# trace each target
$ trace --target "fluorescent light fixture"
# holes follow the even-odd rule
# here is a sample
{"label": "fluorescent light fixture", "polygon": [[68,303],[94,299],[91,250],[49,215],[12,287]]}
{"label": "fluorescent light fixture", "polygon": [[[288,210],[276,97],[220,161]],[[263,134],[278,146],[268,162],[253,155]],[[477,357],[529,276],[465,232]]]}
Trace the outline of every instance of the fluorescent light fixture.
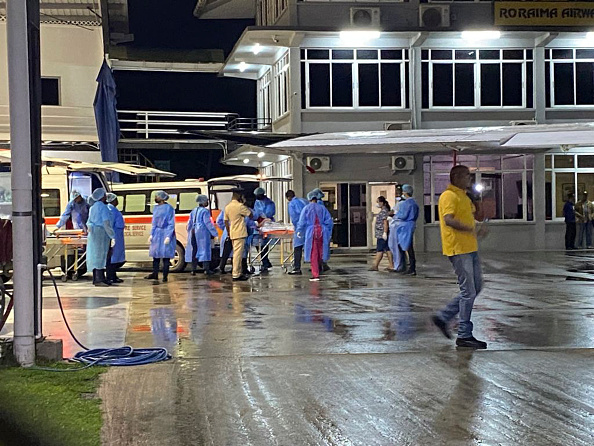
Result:
{"label": "fluorescent light fixture", "polygon": [[490,31],[463,31],[461,35],[462,39],[470,41],[491,40],[495,40],[500,39],[501,35],[500,31],[488,30]]}
{"label": "fluorescent light fixture", "polygon": [[257,55],[261,52],[262,48],[260,44],[258,43],[256,43],[253,48],[252,51],[254,55]]}
{"label": "fluorescent light fixture", "polygon": [[246,70],[247,66],[247,65],[244,61],[240,62],[239,66],[239,70],[240,72],[244,72]]}
{"label": "fluorescent light fixture", "polygon": [[345,44],[354,45],[361,45],[373,40],[379,39],[381,35],[380,31],[376,30],[353,30],[351,31],[341,31],[339,35],[340,37],[341,43]]}
{"label": "fluorescent light fixture", "polygon": [[594,40],[594,32],[587,32],[586,35],[586,40]]}
{"label": "fluorescent light fixture", "polygon": [[259,152],[257,155],[258,158],[263,158],[265,155],[265,153],[263,152]]}
{"label": "fluorescent light fixture", "polygon": [[250,162],[249,158],[245,158],[243,161],[244,164],[249,164]]}
{"label": "fluorescent light fixture", "polygon": [[479,193],[480,193],[484,190],[484,186],[483,185],[479,183],[474,186],[475,191]]}

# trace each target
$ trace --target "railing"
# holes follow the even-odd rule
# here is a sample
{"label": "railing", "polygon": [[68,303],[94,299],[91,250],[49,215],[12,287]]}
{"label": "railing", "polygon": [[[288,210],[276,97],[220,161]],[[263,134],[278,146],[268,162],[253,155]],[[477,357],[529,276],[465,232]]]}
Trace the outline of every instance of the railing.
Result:
{"label": "railing", "polygon": [[237,117],[229,122],[227,129],[231,131],[270,131],[272,127],[271,120],[270,118],[245,118]]}
{"label": "railing", "polygon": [[231,122],[240,116],[234,113],[184,112],[150,111],[133,111],[123,110],[118,112],[121,133],[124,139],[197,139],[183,130],[224,130],[228,129]]}

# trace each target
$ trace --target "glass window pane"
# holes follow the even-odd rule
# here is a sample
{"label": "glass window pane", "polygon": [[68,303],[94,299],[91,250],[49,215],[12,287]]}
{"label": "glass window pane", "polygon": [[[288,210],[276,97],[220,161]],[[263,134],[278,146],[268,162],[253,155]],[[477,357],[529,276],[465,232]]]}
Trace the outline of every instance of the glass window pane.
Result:
{"label": "glass window pane", "polygon": [[546,61],[545,66],[545,103],[546,107],[551,107],[551,76],[550,63]]}
{"label": "glass window pane", "polygon": [[559,218],[563,217],[563,207],[567,199],[569,193],[575,193],[575,187],[574,183],[575,179],[575,173],[555,173],[555,191],[556,197],[555,210],[556,208],[555,216]]}
{"label": "glass window pane", "polygon": [[578,105],[590,105],[594,104],[594,62],[580,62],[576,64],[576,100]]}
{"label": "glass window pane", "polygon": [[429,50],[421,50],[421,59],[424,60],[429,60]]}
{"label": "glass window pane", "polygon": [[422,99],[422,109],[429,109],[429,65],[426,61],[421,64],[422,88],[421,87]]}
{"label": "glass window pane", "polygon": [[307,55],[308,59],[321,59],[325,60],[329,59],[329,50],[311,49],[307,50]]}
{"label": "glass window pane", "polygon": [[447,174],[434,174],[434,196],[435,218],[435,222],[439,221],[439,215],[438,204],[440,195],[444,192],[450,183],[449,173]]}
{"label": "glass window pane", "polygon": [[512,154],[507,155],[502,155],[502,170],[524,170],[524,155]]}
{"label": "glass window pane", "polygon": [[410,82],[409,78],[410,74],[410,64],[409,62],[405,62],[405,68],[404,66],[405,76],[405,83],[404,87],[405,91],[405,102],[406,100],[405,106],[407,109],[410,108]]}
{"label": "glass window pane", "polygon": [[[175,209],[177,208],[177,194],[170,193],[167,202],[170,205]],[[158,191],[153,191],[151,192],[150,201],[150,212],[153,213],[153,210],[156,204],[154,200],[155,200],[155,196],[157,192]]]}
{"label": "glass window pane", "polygon": [[319,106],[330,106],[330,64],[309,64],[309,72],[310,106],[314,107]]}
{"label": "glass window pane", "polygon": [[523,219],[523,212],[522,175],[521,171],[516,173],[503,173],[503,215],[504,219]]}
{"label": "glass window pane", "polygon": [[554,167],[557,168],[573,168],[575,167],[574,162],[574,156],[572,155],[555,155],[554,160]]}
{"label": "glass window pane", "polygon": [[402,106],[401,93],[400,64],[391,64],[383,63],[381,66],[381,106]]}
{"label": "glass window pane", "polygon": [[526,51],[525,49],[526,55],[526,60],[532,60],[533,58],[533,50],[529,49],[527,49]]}
{"label": "glass window pane", "polygon": [[359,106],[379,106],[379,75],[378,70],[379,68],[377,64],[359,64],[358,68],[359,76]]}
{"label": "glass window pane", "polygon": [[125,201],[125,213],[144,213],[146,205],[146,196],[143,194],[133,194],[135,195],[127,194]]}
{"label": "glass window pane", "polygon": [[456,50],[455,53],[455,59],[460,60],[475,60],[477,56],[476,51],[477,50]]}
{"label": "glass window pane", "polygon": [[552,220],[552,210],[553,206],[552,199],[552,172],[548,170],[545,174],[545,220]]}
{"label": "glass window pane", "polygon": [[534,215],[533,192],[533,179],[534,175],[532,171],[528,171],[526,175],[526,179],[527,185],[526,189],[527,191],[527,202],[526,206],[527,220],[532,222],[534,219]]}
{"label": "glass window pane", "polygon": [[583,200],[583,194],[587,193],[589,199],[591,202],[594,195],[594,173],[577,173],[577,184],[578,190],[576,200]]}
{"label": "glass window pane", "polygon": [[[304,109],[307,107],[306,96],[306,81],[307,83],[306,74],[306,65],[303,61],[301,64],[301,108]],[[265,112],[263,117],[268,118],[269,117],[267,113]],[[268,103],[269,99],[265,101],[264,100],[265,107]]]}
{"label": "glass window pane", "polygon": [[121,213],[124,209],[124,203],[125,197],[120,195],[117,196],[118,202],[117,209],[121,211]]}
{"label": "glass window pane", "polygon": [[545,59],[550,59],[551,57],[550,49],[545,49]]}
{"label": "glass window pane", "polygon": [[503,50],[503,59],[506,60],[523,60],[524,58],[523,50]]}
{"label": "glass window pane", "polygon": [[579,59],[594,59],[594,49],[576,49],[576,58]]}
{"label": "glass window pane", "polygon": [[594,155],[578,155],[578,167],[581,168],[594,168]]}
{"label": "glass window pane", "polygon": [[304,49],[300,49],[300,56],[303,61],[306,57],[306,50]]}
{"label": "glass window pane", "polygon": [[431,60],[451,60],[452,58],[452,51],[450,50],[431,50]]}
{"label": "glass window pane", "polygon": [[545,168],[552,168],[552,155],[545,155]]}
{"label": "glass window pane", "polygon": [[[529,61],[526,65],[526,108],[534,108],[533,96],[534,98],[534,84],[533,63]],[[544,87],[547,88],[549,87]]]}
{"label": "glass window pane", "polygon": [[534,155],[525,155],[526,167],[526,169],[531,170],[534,168]]}
{"label": "glass window pane", "polygon": [[347,107],[352,107],[353,103],[352,72],[352,63],[334,63],[332,66],[332,107],[339,107],[343,106]]}
{"label": "glass window pane", "polygon": [[335,59],[353,59],[354,57],[354,51],[352,50],[333,50],[332,53],[332,58]]}
{"label": "glass window pane", "polygon": [[357,59],[369,60],[373,60],[378,59],[378,51],[376,50],[357,50]]}
{"label": "glass window pane", "polygon": [[433,64],[433,106],[453,106],[453,79],[452,64]]}
{"label": "glass window pane", "polygon": [[501,106],[501,81],[500,64],[481,64],[480,68],[481,72],[481,106]]}
{"label": "glass window pane", "polygon": [[481,183],[484,187],[482,195],[482,203],[485,217],[492,219],[502,219],[502,202],[501,198],[502,180],[502,173],[482,173],[481,178]]}
{"label": "glass window pane", "polygon": [[555,105],[574,105],[574,75],[573,64],[563,63],[554,63],[554,99]]}
{"label": "glass window pane", "polygon": [[60,98],[59,79],[55,78],[41,78],[41,105],[58,106],[60,105]]}
{"label": "glass window pane", "polygon": [[503,106],[523,106],[522,87],[523,82],[522,75],[522,65],[515,63],[504,63],[502,68],[503,72]]}
{"label": "glass window pane", "polygon": [[190,211],[197,206],[196,199],[197,194],[194,192],[186,192],[184,193],[180,193],[179,197],[179,211]]}
{"label": "glass window pane", "polygon": [[484,60],[498,60],[500,57],[500,50],[480,50],[479,53],[479,59]]}
{"label": "glass window pane", "polygon": [[572,59],[573,57],[573,50],[569,49],[553,49],[552,52],[552,58],[555,59]]}
{"label": "glass window pane", "polygon": [[43,215],[46,217],[59,217],[61,214],[60,195],[60,191],[57,189],[43,189],[41,195],[42,201]]}
{"label": "glass window pane", "polygon": [[455,64],[455,106],[475,106],[474,97],[474,87],[475,83],[474,76],[474,64]]}
{"label": "glass window pane", "polygon": [[402,58],[402,50],[382,50],[380,51],[381,55],[381,59],[384,60],[401,60]]}

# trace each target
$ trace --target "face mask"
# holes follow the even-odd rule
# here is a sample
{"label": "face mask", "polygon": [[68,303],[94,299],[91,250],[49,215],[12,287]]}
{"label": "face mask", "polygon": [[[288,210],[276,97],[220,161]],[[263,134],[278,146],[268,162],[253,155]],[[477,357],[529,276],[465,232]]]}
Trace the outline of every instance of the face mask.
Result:
{"label": "face mask", "polygon": [[381,209],[382,207],[382,205],[378,204],[376,204],[376,208]]}

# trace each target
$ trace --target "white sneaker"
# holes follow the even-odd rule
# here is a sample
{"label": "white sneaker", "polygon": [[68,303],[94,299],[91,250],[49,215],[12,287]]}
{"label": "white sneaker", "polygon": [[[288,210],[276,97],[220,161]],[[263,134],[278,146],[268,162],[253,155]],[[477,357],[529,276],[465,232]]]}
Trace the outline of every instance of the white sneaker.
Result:
{"label": "white sneaker", "polygon": [[313,277],[308,280],[311,282],[317,282],[321,280],[318,278],[313,278]]}

